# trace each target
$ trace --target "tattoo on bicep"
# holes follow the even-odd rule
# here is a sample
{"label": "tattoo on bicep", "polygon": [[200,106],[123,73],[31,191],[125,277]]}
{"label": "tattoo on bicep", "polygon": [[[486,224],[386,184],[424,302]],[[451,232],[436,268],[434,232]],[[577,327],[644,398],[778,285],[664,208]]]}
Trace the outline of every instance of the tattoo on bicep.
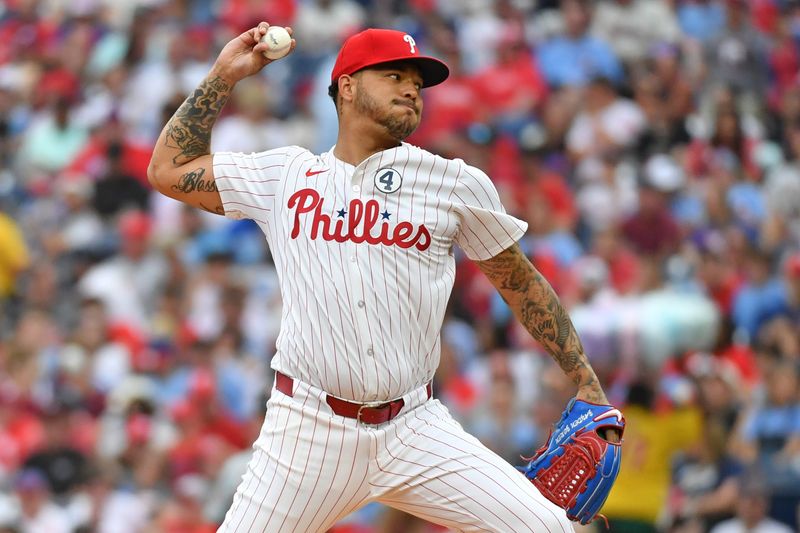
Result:
{"label": "tattoo on bicep", "polygon": [[210,80],[206,79],[199,86],[192,95],[187,98],[167,124],[166,138],[165,145],[171,148],[177,148],[181,151],[172,160],[174,165],[178,166],[210,152],[210,142],[211,130],[230,94],[231,86],[221,78],[217,77]]}
{"label": "tattoo on bicep", "polygon": [[197,192],[219,192],[213,177],[210,179],[204,179],[206,169],[201,167],[184,174],[180,177],[177,184],[172,185],[171,189],[176,192],[186,193],[185,194]]}

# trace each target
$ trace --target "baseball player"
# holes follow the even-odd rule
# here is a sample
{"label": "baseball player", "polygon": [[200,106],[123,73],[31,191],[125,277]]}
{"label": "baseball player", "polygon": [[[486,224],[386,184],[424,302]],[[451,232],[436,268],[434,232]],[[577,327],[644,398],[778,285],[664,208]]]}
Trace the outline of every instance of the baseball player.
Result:
{"label": "baseball player", "polygon": [[402,142],[419,124],[423,107],[422,89],[445,81],[449,70],[442,61],[422,55],[412,36],[395,30],[370,29],[351,36],[341,47],[332,73],[330,89],[340,124],[336,146],[319,156],[295,145],[258,153],[209,153],[211,129],[238,81],[255,74],[271,62],[262,54],[269,46],[259,42],[269,26],[263,22],[226,44],[208,75],[164,127],[153,153],[148,176],[155,189],[170,197],[222,216],[254,219],[266,236],[279,276],[283,300],[282,321],[274,358],[275,383],[254,452],[220,532],[321,532],[365,504],[376,501],[459,531],[536,532],[573,531],[563,510],[546,499],[526,477],[463,430],[431,392],[431,382],[440,358],[440,329],[455,275],[453,245],[459,245],[492,281],[524,326],[550,352],[577,387],[577,398],[598,403],[608,403],[571,322],[553,290],[516,245],[528,225],[506,213],[488,176],[461,160],[449,160]]}

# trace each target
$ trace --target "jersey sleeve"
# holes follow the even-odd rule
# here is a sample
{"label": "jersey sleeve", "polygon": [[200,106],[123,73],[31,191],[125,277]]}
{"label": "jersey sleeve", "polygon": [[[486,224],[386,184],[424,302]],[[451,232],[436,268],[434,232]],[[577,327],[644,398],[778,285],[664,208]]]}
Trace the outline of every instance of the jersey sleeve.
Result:
{"label": "jersey sleeve", "polygon": [[489,259],[508,248],[522,237],[527,229],[527,223],[507,214],[501,202],[496,188],[487,175],[477,168],[463,164],[452,198],[452,206],[459,219],[459,228],[455,236],[455,241],[470,259],[480,261]]}
{"label": "jersey sleeve", "polygon": [[265,222],[273,208],[276,189],[281,180],[288,153],[287,147],[258,153],[219,152],[213,153],[213,170],[215,180],[226,216],[235,219],[247,218],[259,222]]}

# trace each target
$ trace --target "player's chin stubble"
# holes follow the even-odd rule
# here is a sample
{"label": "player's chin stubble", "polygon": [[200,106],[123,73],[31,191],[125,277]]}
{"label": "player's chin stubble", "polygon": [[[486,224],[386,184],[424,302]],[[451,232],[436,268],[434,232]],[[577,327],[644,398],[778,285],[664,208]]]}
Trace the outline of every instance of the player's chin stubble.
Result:
{"label": "player's chin stubble", "polygon": [[355,96],[354,103],[357,110],[373,119],[376,122],[386,128],[388,134],[393,138],[401,141],[408,137],[416,128],[419,122],[416,118],[416,112],[413,118],[406,114],[402,119],[398,118],[387,111],[383,111],[372,97],[363,91],[358,91]]}

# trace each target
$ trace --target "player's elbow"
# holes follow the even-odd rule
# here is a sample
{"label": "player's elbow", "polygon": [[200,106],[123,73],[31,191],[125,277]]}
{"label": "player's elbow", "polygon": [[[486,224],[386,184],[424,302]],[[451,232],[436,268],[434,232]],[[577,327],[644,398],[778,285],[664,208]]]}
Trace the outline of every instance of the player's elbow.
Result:
{"label": "player's elbow", "polygon": [[152,161],[148,164],[147,173],[147,178],[150,185],[154,188],[156,188],[157,179],[156,174],[157,170],[155,166]]}
{"label": "player's elbow", "polygon": [[161,187],[162,179],[160,179],[163,172],[163,169],[155,161],[151,159],[147,169],[147,178],[150,185],[156,190],[160,191]]}

